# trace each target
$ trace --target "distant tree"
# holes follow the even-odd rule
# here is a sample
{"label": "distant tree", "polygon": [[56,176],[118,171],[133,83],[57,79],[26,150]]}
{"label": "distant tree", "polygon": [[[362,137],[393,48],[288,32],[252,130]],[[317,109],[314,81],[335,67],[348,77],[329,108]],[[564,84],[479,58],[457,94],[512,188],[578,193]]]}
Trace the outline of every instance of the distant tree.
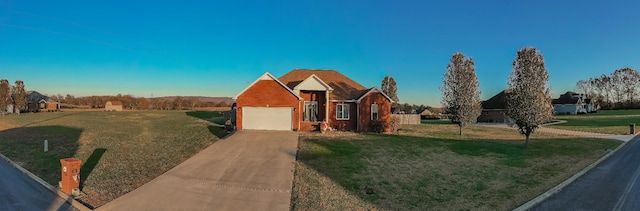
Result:
{"label": "distant tree", "polygon": [[451,121],[459,126],[459,135],[462,135],[462,131],[463,127],[476,122],[481,112],[481,102],[480,97],[479,82],[475,72],[475,66],[473,58],[470,58],[459,52],[455,52],[451,58],[450,62],[447,66],[447,70],[444,75],[442,91],[443,92],[442,103],[443,106],[450,115]]}
{"label": "distant tree", "polygon": [[147,98],[142,97],[137,100],[138,102],[138,106],[137,108],[141,110],[145,110],[149,109],[149,104],[147,100],[145,99]]}
{"label": "distant tree", "polygon": [[196,97],[190,97],[185,100],[185,101],[191,109],[192,110],[193,110],[201,104],[201,101]]}
{"label": "distant tree", "polygon": [[3,79],[1,80],[0,81],[0,110],[3,116],[4,116],[7,110],[8,106],[12,103],[11,92],[11,87],[7,79]]}
{"label": "distant tree", "polygon": [[636,70],[626,67],[621,69],[615,70],[612,75],[612,78],[616,78],[620,81],[618,87],[621,87],[621,92],[626,96],[626,100],[629,106],[633,105],[634,101],[634,96],[636,95],[638,88],[640,84],[640,73]]}
{"label": "distant tree", "polygon": [[580,80],[576,83],[576,87],[575,89],[577,92],[585,94],[586,96],[590,96],[590,95],[592,88],[590,81],[590,80],[592,80],[591,78],[587,80]]}
{"label": "distant tree", "polygon": [[65,102],[69,104],[80,105],[76,100],[76,99],[73,95],[69,94],[67,94],[64,99]]}
{"label": "distant tree", "polygon": [[392,99],[395,103],[399,103],[399,100],[397,94],[397,89],[398,91],[397,85],[395,80],[392,76],[388,76],[388,75],[384,77],[381,84],[381,91],[383,92]]}
{"label": "distant tree", "polygon": [[228,103],[224,101],[221,101],[217,103],[216,106],[219,107],[227,107],[230,105]]}
{"label": "distant tree", "polygon": [[27,99],[24,82],[20,80],[15,81],[15,82],[13,98],[14,96],[14,109],[19,115],[21,111],[22,110],[26,109],[27,103]]}
{"label": "distant tree", "polygon": [[182,110],[183,106],[183,103],[184,99],[182,97],[178,96],[174,99],[173,104],[173,109],[176,110]]}
{"label": "distant tree", "polygon": [[519,132],[525,136],[525,147],[529,146],[528,145],[530,134],[534,132],[540,125],[548,121],[552,118],[553,108],[551,102],[550,88],[546,86],[549,79],[548,71],[545,66],[544,59],[541,53],[535,48],[528,48],[526,47],[519,50],[516,57],[513,62],[513,69],[508,81],[510,93],[507,97],[507,115],[514,120]]}

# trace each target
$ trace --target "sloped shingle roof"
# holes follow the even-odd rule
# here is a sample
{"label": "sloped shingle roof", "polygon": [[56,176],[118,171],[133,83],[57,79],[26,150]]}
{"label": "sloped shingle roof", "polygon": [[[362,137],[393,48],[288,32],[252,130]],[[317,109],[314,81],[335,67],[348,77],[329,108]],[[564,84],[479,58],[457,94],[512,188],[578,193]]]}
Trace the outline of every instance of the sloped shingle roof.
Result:
{"label": "sloped shingle roof", "polygon": [[571,95],[575,95],[577,93],[571,92],[567,92],[564,94],[560,95],[560,97],[552,100],[552,104],[577,104],[579,100],[579,98],[575,98]]}
{"label": "sloped shingle roof", "polygon": [[292,89],[304,80],[313,74],[314,74],[328,85],[334,89],[330,95],[330,99],[335,100],[356,100],[368,91],[365,87],[340,73],[334,70],[312,70],[296,69],[284,75],[278,79],[280,81],[291,89]]}
{"label": "sloped shingle roof", "polygon": [[489,99],[482,102],[482,109],[506,109],[506,96],[511,92],[508,90],[504,90]]}

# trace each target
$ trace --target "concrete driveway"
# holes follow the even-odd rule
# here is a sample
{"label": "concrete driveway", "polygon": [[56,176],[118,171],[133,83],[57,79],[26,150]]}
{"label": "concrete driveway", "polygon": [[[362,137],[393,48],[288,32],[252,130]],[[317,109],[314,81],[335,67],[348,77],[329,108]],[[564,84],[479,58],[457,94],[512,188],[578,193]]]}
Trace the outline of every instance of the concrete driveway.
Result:
{"label": "concrete driveway", "polygon": [[298,134],[290,131],[239,131],[224,140],[220,140],[196,155],[143,186],[99,208],[98,210],[289,210],[295,159],[297,146]]}

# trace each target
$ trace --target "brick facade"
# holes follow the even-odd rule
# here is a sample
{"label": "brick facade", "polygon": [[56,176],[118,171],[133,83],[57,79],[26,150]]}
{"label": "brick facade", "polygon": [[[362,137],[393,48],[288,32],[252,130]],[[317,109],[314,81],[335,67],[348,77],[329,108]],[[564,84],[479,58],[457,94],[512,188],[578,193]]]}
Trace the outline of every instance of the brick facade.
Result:
{"label": "brick facade", "polygon": [[[362,98],[359,104],[359,111],[358,131],[366,132],[375,132],[370,130],[370,125],[372,121],[371,118],[371,105],[375,103],[378,105],[378,119],[384,121],[388,123],[390,122],[391,114],[391,103],[387,100],[385,98],[381,93],[373,92]],[[388,126],[387,126],[384,132],[389,132],[390,130]]]}
{"label": "brick facade", "polygon": [[[236,128],[241,131],[243,127],[242,117],[243,113],[242,107],[281,107],[294,108],[292,124],[295,131],[317,131],[321,122],[326,121],[329,127],[343,131],[370,131],[371,117],[371,104],[376,103],[378,107],[379,120],[389,123],[391,110],[391,100],[376,88],[366,89],[361,85],[334,70],[295,70],[278,79],[274,78],[270,73],[266,73],[236,97]],[[311,101],[318,102],[318,113],[316,121],[304,121],[304,108],[305,102]],[[338,120],[337,115],[337,104],[349,104],[349,118]],[[297,86],[307,79],[319,80],[324,86]],[[385,131],[389,130],[388,126]]]}
{"label": "brick facade", "polygon": [[299,121],[300,117],[299,113],[300,109],[300,102],[297,97],[288,91],[277,82],[273,80],[259,80],[254,84],[237,97],[236,103],[238,108],[236,114],[236,124],[237,130],[242,130],[242,107],[246,106],[253,107],[287,107],[296,108],[293,117],[293,126],[294,130],[298,130]]}

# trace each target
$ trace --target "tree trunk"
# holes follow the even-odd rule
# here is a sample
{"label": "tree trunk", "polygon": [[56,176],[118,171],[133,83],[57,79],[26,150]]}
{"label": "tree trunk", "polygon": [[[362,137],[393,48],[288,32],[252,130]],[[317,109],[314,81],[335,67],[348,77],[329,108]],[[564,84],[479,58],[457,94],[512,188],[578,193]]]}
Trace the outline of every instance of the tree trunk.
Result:
{"label": "tree trunk", "polygon": [[529,134],[524,135],[526,136],[525,141],[525,148],[528,148],[529,136],[531,135]]}
{"label": "tree trunk", "polygon": [[459,136],[462,136],[462,127],[464,126],[460,125],[459,126]]}

